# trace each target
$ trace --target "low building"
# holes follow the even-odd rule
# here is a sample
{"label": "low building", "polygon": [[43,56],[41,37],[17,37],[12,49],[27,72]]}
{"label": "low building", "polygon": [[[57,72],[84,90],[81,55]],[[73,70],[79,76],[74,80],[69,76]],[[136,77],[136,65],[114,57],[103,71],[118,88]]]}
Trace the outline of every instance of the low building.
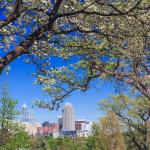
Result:
{"label": "low building", "polygon": [[59,131],[59,125],[56,123],[48,123],[46,124],[42,124],[42,126],[40,127],[38,127],[37,131],[37,135],[47,136],[51,135],[52,137],[54,132],[55,133]]}
{"label": "low building", "polygon": [[37,134],[38,129],[40,126],[40,124],[38,123],[32,124],[28,122],[22,122],[18,121],[19,124],[23,127],[24,127],[25,131],[31,136],[36,136]]}
{"label": "low building", "polygon": [[42,123],[42,126],[48,126],[50,123],[48,121],[44,121],[46,122]]}
{"label": "low building", "polygon": [[76,120],[75,123],[75,129],[76,131],[80,131],[83,130],[81,131],[85,130],[89,130],[87,131],[91,130],[91,128],[92,122],[88,120],[83,119],[81,120]]}
{"label": "low building", "polygon": [[75,131],[59,131],[59,137],[69,137],[73,138],[77,137],[77,132]]}
{"label": "low building", "polygon": [[83,130],[79,131],[76,131],[77,137],[86,137],[90,136],[91,132],[90,132],[87,130],[81,131]]}
{"label": "low building", "polygon": [[80,120],[76,120],[75,123],[75,129],[77,133],[78,138],[79,137],[84,137],[82,136],[87,137],[91,134],[92,122],[84,119]]}

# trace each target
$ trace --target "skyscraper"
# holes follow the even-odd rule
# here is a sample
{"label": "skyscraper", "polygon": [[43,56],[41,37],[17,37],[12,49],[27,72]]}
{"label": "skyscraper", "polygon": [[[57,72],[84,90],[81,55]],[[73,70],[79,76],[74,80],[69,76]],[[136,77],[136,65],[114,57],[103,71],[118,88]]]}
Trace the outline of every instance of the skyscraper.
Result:
{"label": "skyscraper", "polygon": [[26,104],[25,102],[22,106],[21,115],[21,121],[24,122],[29,122],[33,124],[36,122],[34,115],[33,107],[32,109],[29,109]]}
{"label": "skyscraper", "polygon": [[75,123],[74,110],[71,104],[72,103],[66,103],[63,110],[62,114],[63,118],[63,131],[74,131],[75,129]]}
{"label": "skyscraper", "polygon": [[30,121],[29,120],[29,115],[27,107],[28,106],[24,103],[22,106],[22,112],[21,110],[22,114],[22,118],[21,121],[26,122]]}

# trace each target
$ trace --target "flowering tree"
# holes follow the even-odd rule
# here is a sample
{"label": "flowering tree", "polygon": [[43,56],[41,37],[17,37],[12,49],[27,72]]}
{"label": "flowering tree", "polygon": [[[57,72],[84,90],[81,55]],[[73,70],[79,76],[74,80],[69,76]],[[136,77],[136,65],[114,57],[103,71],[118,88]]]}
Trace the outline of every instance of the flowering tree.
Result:
{"label": "flowering tree", "polygon": [[[89,13],[85,11],[79,15],[69,18],[68,19],[72,26],[73,24],[73,29],[68,30],[68,32],[75,31],[79,32],[74,32],[73,36],[69,34],[66,38],[64,35],[67,31],[61,31],[56,33],[64,36],[61,38],[59,37],[55,43],[57,45],[52,51],[56,50],[55,56],[58,56],[64,59],[71,60],[76,60],[71,62],[64,66],[57,67],[53,65],[49,68],[42,71],[38,72],[37,77],[37,82],[44,86],[44,91],[51,95],[52,99],[52,105],[56,104],[56,107],[60,103],[62,99],[69,95],[72,92],[76,90],[87,90],[90,86],[91,81],[97,78],[106,79],[119,82],[124,86],[130,86],[138,90],[141,94],[145,96],[150,100],[150,81],[149,46],[149,5],[150,5],[148,1],[135,1],[131,1],[134,3],[124,2],[112,2],[103,4],[96,0],[96,6],[92,6],[88,7],[88,11],[91,8],[98,13],[91,12]],[[38,103],[41,107],[48,107],[50,103],[43,105],[43,101]],[[102,13],[104,14],[99,14],[99,10]],[[109,14],[105,15],[109,12]],[[102,7],[95,7],[100,6]]]}
{"label": "flowering tree", "polygon": [[[91,80],[98,77],[109,79],[115,79],[129,85],[134,87],[149,99],[150,99],[149,75],[150,74],[149,63],[149,34],[150,29],[149,14],[150,3],[149,0],[133,0],[129,1],[119,0],[111,1],[113,0],[70,0],[66,1],[60,0],[7,0],[3,1],[0,1],[0,4],[2,15],[0,22],[0,45],[3,52],[0,59],[0,72],[2,72],[5,67],[20,56],[25,55],[27,56],[27,62],[36,64],[37,68],[36,77],[37,75],[37,82],[45,86],[44,90],[50,94],[53,98],[53,103],[62,99],[75,90],[86,90]],[[50,60],[48,59],[54,56],[64,59],[73,59],[72,64],[68,64],[65,66],[60,66],[56,68],[55,64],[50,64]]]}

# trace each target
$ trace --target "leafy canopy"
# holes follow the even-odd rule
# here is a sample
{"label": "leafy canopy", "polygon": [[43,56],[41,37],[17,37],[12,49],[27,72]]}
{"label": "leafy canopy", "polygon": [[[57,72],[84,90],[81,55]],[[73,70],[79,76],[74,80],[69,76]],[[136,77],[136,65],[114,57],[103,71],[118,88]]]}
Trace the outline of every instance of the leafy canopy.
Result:
{"label": "leafy canopy", "polygon": [[[9,64],[20,56],[25,55],[26,57],[26,62],[36,64],[37,68],[35,75],[37,78],[37,83],[44,85],[44,91],[51,95],[52,100],[52,104],[47,103],[44,107],[48,106],[51,109],[59,104],[63,98],[75,90],[88,90],[90,81],[96,78],[111,79],[130,85],[138,90],[143,95],[150,99],[150,93],[149,78],[150,70],[149,58],[150,12],[149,13],[150,4],[150,0],[129,0],[131,1],[117,0],[85,0],[87,1],[69,0],[65,1],[61,0],[42,0],[5,0],[0,2],[0,6],[2,17],[0,20],[0,41],[1,49],[5,52],[1,55],[0,62],[0,73]],[[65,65],[58,66],[54,63],[51,63],[53,57],[63,60],[71,60]]]}

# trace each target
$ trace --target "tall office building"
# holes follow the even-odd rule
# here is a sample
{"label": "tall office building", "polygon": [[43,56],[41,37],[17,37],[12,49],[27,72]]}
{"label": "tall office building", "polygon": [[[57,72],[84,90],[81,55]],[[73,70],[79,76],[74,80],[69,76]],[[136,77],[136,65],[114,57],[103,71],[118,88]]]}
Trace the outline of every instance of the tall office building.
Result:
{"label": "tall office building", "polygon": [[75,129],[75,123],[74,110],[71,104],[72,103],[66,103],[63,110],[62,114],[63,120],[63,129],[62,127],[63,131],[74,131]]}
{"label": "tall office building", "polygon": [[27,105],[24,103],[22,106],[22,111],[21,109],[22,116],[21,121],[24,122],[29,122],[29,115]]}
{"label": "tall office building", "polygon": [[33,109],[34,108],[30,109],[28,108],[25,102],[22,106],[21,115],[21,121],[24,122],[29,122],[33,124],[36,122]]}

